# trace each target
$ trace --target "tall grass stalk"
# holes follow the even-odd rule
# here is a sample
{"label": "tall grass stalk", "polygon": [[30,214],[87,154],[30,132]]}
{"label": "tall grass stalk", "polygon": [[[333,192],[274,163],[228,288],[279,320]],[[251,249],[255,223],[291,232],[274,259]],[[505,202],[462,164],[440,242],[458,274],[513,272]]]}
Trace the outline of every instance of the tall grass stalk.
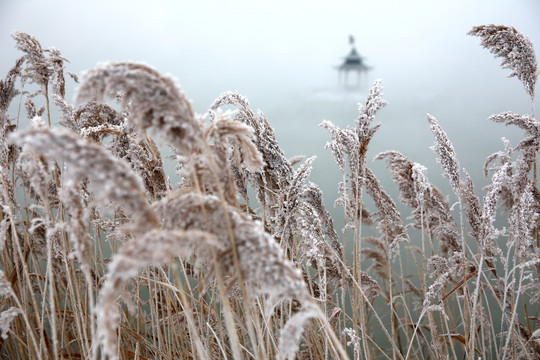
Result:
{"label": "tall grass stalk", "polygon": [[[369,146],[381,124],[376,124],[377,113],[387,104],[383,97],[381,80],[374,83],[353,124],[342,129],[326,119],[320,125],[330,133],[327,145],[342,175],[335,204],[343,210],[345,222],[337,227],[323,202],[323,191],[309,179],[316,157],[287,159],[265,114],[251,109],[247,98],[235,92],[223,92],[204,114],[196,114],[175,79],[147,65],[128,62],[100,64],[77,77],[66,70],[67,61],[56,48],[44,49],[37,39],[19,30],[12,35],[22,55],[0,83],[0,357],[12,359],[317,359],[540,359],[539,309],[535,306],[540,298],[540,193],[537,182],[536,155],[540,148],[540,126],[533,111],[538,70],[532,42],[512,27],[485,24],[470,31],[522,84],[531,101],[532,115],[507,112],[489,117],[491,121],[519,127],[525,132],[517,145],[503,139],[503,149],[487,158],[482,170],[491,182],[483,189],[475,189],[470,173],[461,168],[449,137],[434,116],[426,115],[434,138],[433,150],[452,191],[445,195],[428,180],[426,168],[392,149],[374,157],[385,161],[400,194],[395,200],[383,186],[368,162]],[[166,170],[156,138],[171,148],[176,165],[177,184]],[[66,101],[66,74],[78,83],[74,103]],[[399,213],[397,200],[410,209],[410,214]]]}

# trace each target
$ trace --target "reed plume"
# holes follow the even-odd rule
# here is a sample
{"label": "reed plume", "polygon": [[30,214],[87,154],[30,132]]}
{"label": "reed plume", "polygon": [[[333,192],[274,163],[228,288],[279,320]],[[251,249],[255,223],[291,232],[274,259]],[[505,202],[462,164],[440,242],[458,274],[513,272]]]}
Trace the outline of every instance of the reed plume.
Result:
{"label": "reed plume", "polygon": [[207,247],[212,246],[219,247],[220,245],[211,234],[197,230],[181,231],[166,231],[157,229],[149,231],[142,236],[138,237],[122,246],[121,250],[113,257],[109,265],[106,279],[100,292],[100,299],[96,309],[98,330],[97,335],[102,346],[104,354],[113,360],[119,358],[116,332],[118,328],[120,316],[116,302],[116,298],[121,298],[125,291],[125,287],[130,279],[137,275],[138,271],[146,266],[166,264],[176,257],[187,257],[194,253],[197,247]]}
{"label": "reed plume", "polygon": [[419,229],[428,229],[440,238],[443,252],[445,254],[450,254],[456,251],[461,251],[456,239],[459,237],[457,224],[454,221],[450,212],[450,207],[443,197],[442,193],[430,183],[425,174],[426,168],[417,163],[413,163],[400,153],[396,151],[387,151],[377,155],[375,159],[386,159],[387,165],[392,172],[394,181],[398,186],[401,202],[412,209],[412,216],[415,220],[414,226]]}
{"label": "reed plume", "polygon": [[514,125],[524,130],[526,137],[516,146],[515,150],[519,150],[524,151],[530,148],[530,151],[537,152],[540,148],[540,123],[533,117],[529,115],[521,115],[511,112],[506,112],[490,116],[489,120],[498,123],[504,123],[507,125]]}
{"label": "reed plume", "polygon": [[[312,302],[300,272],[284,256],[282,250],[270,236],[262,228],[261,224],[253,221],[230,206],[226,206],[221,200],[213,196],[205,196],[200,194],[188,193],[183,195],[175,196],[163,200],[155,205],[155,210],[163,220],[163,228],[170,231],[175,230],[189,231],[193,229],[198,229],[214,235],[222,250],[218,256],[218,262],[215,266],[215,271],[222,275],[232,274],[236,281],[242,280],[246,282],[246,287],[257,294],[261,293],[267,295],[264,312],[267,317],[271,316],[274,308],[279,302],[286,300],[297,300],[302,304],[305,310],[291,318],[282,331],[279,349],[283,359],[292,359],[297,350],[301,330],[306,319],[319,316],[319,312]],[[235,249],[238,256],[239,273],[234,274],[235,267],[234,254]],[[291,343],[290,332],[295,334]]]}
{"label": "reed plume", "polygon": [[202,147],[201,141],[202,137],[200,122],[196,119],[190,104],[172,77],[163,75],[147,65],[135,63],[102,63],[82,74],[76,96],[77,103],[94,99],[99,101],[115,98],[119,92],[123,92],[122,105],[126,109],[130,103],[130,111],[132,115],[129,119],[130,123],[142,131],[150,127],[154,127],[159,130],[161,135],[175,147],[184,153],[189,154]]}
{"label": "reed plume", "polygon": [[17,60],[15,64],[8,72],[6,76],[3,80],[0,80],[0,120],[2,125],[4,125],[8,119],[7,118],[7,113],[8,107],[15,96],[19,94],[19,90],[15,86],[16,80],[19,75],[20,77],[21,69],[22,65],[24,61],[24,57],[22,57]]}
{"label": "reed plume", "polygon": [[28,79],[40,85],[45,85],[48,83],[51,72],[50,65],[51,65],[47,58],[41,45],[34,37],[26,33],[20,31],[16,31],[11,35],[16,42],[16,48],[26,54],[22,57],[26,66],[20,76],[24,79]]}
{"label": "reed plume", "polygon": [[12,135],[9,140],[15,144],[24,145],[30,150],[41,155],[51,161],[57,158],[62,158],[69,167],[65,175],[68,186],[78,183],[85,178],[91,178],[91,183],[96,190],[96,198],[104,207],[111,201],[124,209],[134,218],[133,226],[147,229],[157,225],[157,220],[144,194],[144,189],[139,177],[137,177],[126,163],[114,157],[101,146],[85,141],[69,130],[61,128],[48,129],[40,125]]}
{"label": "reed plume", "polygon": [[[306,291],[304,282],[299,273],[283,255],[282,251],[271,237],[262,229],[261,225],[238,212],[234,207],[226,206],[218,197],[191,193],[169,197],[155,204],[154,208],[159,217],[163,219],[163,228],[167,230],[185,230],[198,229],[213,234],[224,249],[220,256],[219,267],[223,274],[234,272],[234,265],[231,239],[233,239],[238,251],[240,270],[244,276],[244,280],[249,282],[250,286],[270,295],[271,300],[267,301],[271,309],[280,299],[295,299],[306,301],[310,298]],[[227,226],[227,218],[230,224]]]}
{"label": "reed plume", "polygon": [[256,197],[263,207],[263,221],[266,223],[271,221],[267,217],[271,218],[275,216],[275,210],[269,205],[276,202],[276,194],[286,190],[292,180],[293,170],[292,165],[286,157],[275,136],[274,130],[263,113],[259,110],[256,114],[251,110],[247,98],[241,95],[237,92],[224,92],[218,97],[210,107],[210,115],[212,119],[216,110],[226,105],[234,105],[238,109],[234,117],[235,121],[240,121],[253,128],[255,144],[261,156],[264,164],[263,168],[258,171],[252,171],[248,168],[244,175],[237,171],[234,174],[236,183],[239,184],[240,193],[246,198],[247,196],[247,187],[248,181],[256,192]]}
{"label": "reed plume", "polygon": [[497,57],[502,58],[501,66],[506,69],[510,69],[511,73],[507,77],[517,77],[523,84],[527,93],[534,101],[535,90],[535,86],[538,75],[537,62],[533,44],[530,39],[519,32],[514,27],[508,26],[491,24],[487,25],[475,26],[469,31],[468,35],[477,36],[482,39],[481,45]]}
{"label": "reed plume", "polygon": [[[68,101],[66,79],[68,62],[56,48],[44,48],[34,36],[15,31],[13,38],[22,55],[0,82],[0,356],[4,358],[215,359],[373,359],[520,358],[538,360],[540,349],[536,303],[540,297],[540,197],[535,174],[536,153],[540,148],[540,125],[534,116],[507,111],[488,118],[493,122],[516,126],[525,132],[515,145],[503,138],[503,149],[489,156],[483,166],[487,187],[475,188],[475,172],[462,170],[452,143],[434,116],[426,116],[436,142],[432,148],[458,202],[454,204],[428,180],[428,169],[395,150],[382,152],[374,158],[386,162],[409,218],[368,163],[370,144],[380,126],[374,120],[386,104],[379,79],[373,84],[352,125],[342,128],[326,120],[320,125],[329,132],[328,147],[342,176],[335,205],[343,208],[344,222],[338,226],[324,202],[322,189],[310,179],[316,156],[287,158],[266,115],[251,108],[247,98],[236,92],[223,92],[203,114],[196,114],[175,79],[141,63],[102,63],[83,73],[74,104]],[[533,101],[538,72],[532,42],[511,27],[487,24],[470,30],[518,78]],[[170,182],[159,145],[146,130],[150,129],[172,147],[179,183]],[[22,111],[13,119],[14,102],[19,96]],[[53,106],[62,112],[57,119]]]}

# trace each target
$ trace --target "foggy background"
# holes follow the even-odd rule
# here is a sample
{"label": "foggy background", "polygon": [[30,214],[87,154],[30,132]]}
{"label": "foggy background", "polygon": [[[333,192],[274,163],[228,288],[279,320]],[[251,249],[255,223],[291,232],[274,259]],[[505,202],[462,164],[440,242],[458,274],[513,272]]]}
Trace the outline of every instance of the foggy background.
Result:
{"label": "foggy background", "polygon": [[[222,91],[235,90],[248,97],[253,109],[261,109],[267,116],[287,157],[298,155],[317,155],[311,180],[323,188],[326,202],[330,207],[337,196],[337,184],[341,177],[329,150],[323,149],[329,134],[318,126],[323,120],[329,120],[341,126],[352,125],[357,115],[357,103],[365,101],[369,88],[376,79],[383,79],[383,92],[389,105],[380,112],[376,120],[382,124],[371,145],[368,155],[369,160],[381,151],[395,149],[427,167],[430,180],[442,189],[449,189],[430,148],[433,140],[426,117],[427,112],[436,117],[454,145],[462,167],[466,168],[475,181],[477,190],[484,184],[482,168],[486,156],[503,148],[500,139],[503,135],[516,144],[522,131],[487,121],[490,114],[504,112],[531,113],[530,99],[517,78],[506,79],[507,70],[500,69],[500,61],[479,45],[481,39],[465,35],[472,26],[493,23],[514,26],[533,41],[539,54],[540,50],[540,0],[370,1],[304,1],[284,0],[262,1],[251,0],[217,1],[150,1],[0,0],[0,77],[4,76],[21,54],[14,48],[13,31],[20,30],[36,37],[44,48],[57,47],[68,60],[67,70],[77,74],[103,61],[141,61],[177,78],[197,112],[203,113]],[[359,91],[346,92],[338,88],[336,67],[350,50],[348,35],[355,36],[357,50],[372,68]],[[390,192],[396,191],[382,162],[368,164]],[[66,98],[72,98],[75,84],[70,82]]]}

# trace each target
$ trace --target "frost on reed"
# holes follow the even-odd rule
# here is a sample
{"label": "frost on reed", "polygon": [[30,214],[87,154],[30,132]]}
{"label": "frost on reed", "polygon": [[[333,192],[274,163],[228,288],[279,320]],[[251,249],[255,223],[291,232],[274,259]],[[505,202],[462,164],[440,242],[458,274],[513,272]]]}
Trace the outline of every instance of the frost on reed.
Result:
{"label": "frost on reed", "polygon": [[[19,308],[15,307],[10,307],[9,309],[5,310],[0,313],[0,324],[1,336],[5,341],[8,337],[8,333],[10,330],[10,325],[14,318],[23,312]],[[15,294],[9,283],[5,277],[4,271],[0,270],[0,296],[3,298],[15,297]]]}
{"label": "frost on reed", "polygon": [[[239,281],[245,281],[247,290],[255,295],[262,293],[267,295],[266,303],[264,312],[267,316],[271,316],[273,309],[280,301],[294,299],[304,306],[304,311],[292,317],[286,325],[280,338],[280,344],[279,348],[282,358],[292,359],[297,350],[299,339],[305,319],[320,315],[311,302],[310,296],[300,273],[283,255],[282,251],[268,234],[264,232],[260,223],[254,222],[231,207],[227,207],[216,197],[190,193],[165,199],[156,205],[156,211],[163,219],[163,228],[168,229],[181,229],[187,231],[191,229],[201,229],[215,235],[223,250],[217,256],[218,262],[213,265],[214,271],[222,276],[232,276],[234,280],[228,287]],[[238,257],[239,271],[235,272],[234,250]],[[205,267],[212,267],[212,257],[208,256],[205,263]],[[293,338],[289,337],[292,332],[296,334]]]}
{"label": "frost on reed", "polygon": [[538,76],[537,62],[533,44],[530,39],[519,32],[514,27],[508,26],[491,24],[473,27],[468,34],[474,36],[479,36],[482,40],[481,45],[486,48],[497,57],[502,58],[501,68],[513,70],[507,77],[516,76],[523,84],[526,91],[534,101],[535,86]]}
{"label": "frost on reed", "polygon": [[[216,111],[211,114],[211,122],[208,126],[203,128],[204,138],[207,145],[203,153],[192,156],[186,163],[187,168],[191,167],[191,173],[197,175],[199,183],[203,184],[210,193],[222,195],[228,203],[236,204],[236,187],[239,183],[238,173],[257,172],[263,165],[262,156],[254,142],[254,131],[252,127],[234,119],[229,112]],[[238,191],[244,194],[246,190],[239,187]]]}
{"label": "frost on reed", "polygon": [[283,256],[282,251],[268,234],[264,232],[260,224],[253,221],[230,206],[225,206],[220,199],[214,196],[206,196],[199,194],[188,193],[188,194],[170,197],[156,204],[155,209],[159,217],[163,219],[163,228],[168,230],[177,229],[187,230],[194,229],[200,229],[214,234],[225,251],[218,256],[219,260],[217,269],[224,274],[231,274],[234,270],[233,250],[231,240],[235,243],[239,259],[240,270],[244,280],[249,282],[250,287],[271,295],[267,302],[271,309],[281,299],[294,298],[304,302],[309,299],[302,278],[298,272]]}
{"label": "frost on reed", "polygon": [[[350,221],[347,226],[358,227],[358,221],[370,224],[373,216],[381,231],[390,236],[388,240],[389,248],[394,249],[399,242],[407,239],[406,230],[393,200],[383,189],[373,173],[366,165],[366,155],[369,143],[381,124],[371,125],[377,112],[387,104],[382,98],[382,89],[380,81],[376,81],[371,89],[365,104],[359,106],[359,116],[355,123],[355,128],[349,127],[345,129],[339,128],[329,121],[325,121],[320,125],[330,132],[332,140],[325,147],[330,148],[343,176],[343,180],[339,185],[340,198],[335,203],[344,208],[346,217]],[[364,207],[362,191],[363,187],[373,199],[378,210],[372,217]]]}
{"label": "frost on reed", "polygon": [[[16,79],[20,76],[23,59],[21,58],[16,61],[15,66],[11,69],[3,80],[0,80],[0,182],[2,186],[2,190],[0,193],[0,198],[4,207],[8,204],[15,204],[14,194],[14,190],[8,170],[13,159],[13,149],[8,145],[7,140],[8,136],[16,129],[16,125],[11,120],[8,113],[10,102],[20,93],[16,86]],[[2,236],[1,244],[3,244],[5,237]],[[3,219],[2,223],[6,223],[8,219]]]}
{"label": "frost on reed", "polygon": [[271,206],[276,200],[276,194],[286,189],[291,181],[293,174],[293,169],[291,164],[285,156],[283,151],[277,141],[274,130],[263,113],[259,110],[256,115],[250,108],[247,98],[236,92],[225,92],[218,97],[210,107],[210,115],[213,119],[216,110],[226,105],[233,105],[237,107],[237,111],[234,117],[236,121],[240,121],[253,128],[256,147],[261,155],[264,164],[263,171],[249,171],[243,172],[235,171],[235,180],[239,187],[239,191],[247,203],[247,191],[248,183],[251,183],[256,192],[257,200],[261,203],[263,212],[263,221],[267,224],[267,215],[271,218],[275,215],[275,211]]}
{"label": "frost on reed", "polygon": [[[291,162],[285,156],[278,143],[273,129],[264,115],[259,111],[255,116],[246,98],[235,92],[225,92],[216,99],[210,108],[210,115],[213,120],[216,116],[215,110],[225,105],[234,105],[238,109],[233,118],[254,128],[254,141],[263,165],[256,168],[248,167],[244,171],[237,165],[233,167],[235,180],[240,192],[248,203],[247,189],[250,185],[255,191],[263,210],[262,219],[266,226],[271,226],[274,237],[288,253],[294,254],[292,258],[298,265],[304,260],[320,270],[319,275],[324,270],[329,277],[340,280],[344,275],[343,266],[338,259],[343,250],[333,226],[333,222],[322,201],[322,192],[317,185],[307,181],[309,177],[315,157],[308,158],[295,172]],[[303,242],[298,246],[293,239],[297,233],[302,233]],[[324,275],[319,287],[326,288]]]}
{"label": "frost on reed", "polygon": [[[300,333],[306,318],[319,316],[319,312],[313,304],[300,272],[284,257],[282,251],[269,234],[265,233],[260,223],[255,222],[231,207],[225,205],[218,197],[188,193],[181,195],[176,195],[165,199],[155,205],[155,210],[163,220],[163,227],[168,230],[179,229],[186,231],[193,229],[200,229],[214,235],[222,250],[217,255],[217,264],[207,251],[207,260],[198,266],[211,267],[220,277],[232,275],[233,281],[229,287],[240,281],[246,281],[245,287],[255,295],[262,293],[267,295],[264,313],[270,317],[274,307],[283,300],[298,300],[306,310],[296,315],[286,324],[281,337],[279,349],[284,359],[292,359],[297,350]],[[235,256],[238,256],[239,270],[235,273]],[[292,331],[296,333],[294,342],[289,336]]]}
{"label": "frost on reed", "polygon": [[106,104],[90,101],[76,108],[60,97],[55,97],[55,101],[62,111],[63,119],[60,123],[85,138],[102,143],[111,136],[108,147],[113,155],[128,162],[135,171],[141,176],[147,191],[151,198],[162,198],[171,187],[164,169],[160,151],[154,141],[148,136],[141,138],[138,131],[128,123],[129,112],[121,113]]}
{"label": "frost on reed", "polygon": [[[0,82],[0,325],[2,358],[219,359],[375,359],[517,358],[538,359],[540,352],[537,303],[540,298],[540,202],[535,163],[539,148],[540,125],[534,116],[506,112],[489,117],[493,122],[520,127],[525,133],[516,146],[504,139],[504,149],[488,157],[483,170],[490,183],[483,189],[475,188],[473,180],[482,170],[462,170],[450,139],[434,116],[427,116],[435,141],[433,149],[453,192],[445,195],[429,182],[426,168],[395,150],[382,152],[374,158],[386,161],[402,203],[411,210],[408,218],[368,164],[369,144],[377,132],[376,115],[385,105],[380,81],[375,81],[352,126],[341,128],[326,120],[320,125],[330,132],[329,148],[342,176],[335,204],[343,208],[345,221],[341,237],[323,199],[323,191],[309,179],[317,157],[286,157],[265,114],[251,109],[247,98],[235,92],[222,93],[204,114],[196,114],[175,80],[146,65],[133,63],[104,63],[82,74],[75,105],[66,100],[66,59],[54,48],[44,49],[34,37],[18,31],[12,37],[23,54]],[[488,24],[471,30],[523,83],[532,100],[538,73],[532,42],[512,28]],[[149,127],[172,147],[181,181],[175,185],[169,180],[158,144],[146,131]],[[18,96],[25,110],[14,118],[15,100]],[[61,120],[52,115],[52,106],[61,110]],[[25,115],[34,125],[22,129]]]}
{"label": "frost on reed", "polygon": [[443,253],[450,254],[455,251],[459,251],[459,246],[456,239],[459,237],[457,225],[454,221],[450,212],[450,207],[443,197],[442,193],[428,181],[426,174],[426,168],[417,163],[413,163],[400,153],[396,151],[387,151],[377,155],[376,159],[386,159],[387,165],[390,169],[393,175],[393,180],[398,186],[400,193],[400,201],[412,209],[412,217],[415,221],[414,227],[420,229],[428,229],[434,233],[441,241],[441,245]]}
{"label": "frost on reed", "polygon": [[211,234],[197,230],[181,231],[156,230],[151,230],[127,243],[119,251],[112,259],[108,267],[107,277],[100,292],[100,301],[96,309],[98,328],[97,335],[102,346],[103,353],[111,359],[118,359],[118,341],[116,333],[119,326],[120,315],[116,299],[124,296],[126,292],[125,288],[129,280],[138,274],[140,270],[150,265],[162,265],[179,256],[187,257],[194,253],[197,247],[207,248],[211,246],[220,247],[220,245]]}
{"label": "frost on reed", "polygon": [[64,181],[69,186],[76,186],[81,180],[89,178],[93,187],[97,190],[96,200],[106,207],[111,201],[117,206],[121,206],[133,219],[132,225],[134,230],[144,231],[157,225],[157,220],[151,209],[149,202],[144,198],[144,190],[140,178],[135,175],[128,165],[114,157],[101,146],[90,143],[82,139],[69,130],[61,128],[48,129],[41,125],[12,135],[10,139],[13,143],[26,146],[32,151],[46,158],[51,161],[57,158],[63,159],[68,166]]}
{"label": "frost on reed", "polygon": [[202,138],[200,125],[194,114],[190,104],[172,77],[163,75],[147,65],[134,63],[103,63],[92,69],[85,72],[81,77],[81,85],[77,88],[76,102],[95,99],[99,101],[106,99],[114,99],[119,92],[123,93],[121,105],[125,108],[130,107],[130,123],[142,130],[152,126],[160,130],[165,139],[182,152],[189,154],[202,146],[201,142]]}

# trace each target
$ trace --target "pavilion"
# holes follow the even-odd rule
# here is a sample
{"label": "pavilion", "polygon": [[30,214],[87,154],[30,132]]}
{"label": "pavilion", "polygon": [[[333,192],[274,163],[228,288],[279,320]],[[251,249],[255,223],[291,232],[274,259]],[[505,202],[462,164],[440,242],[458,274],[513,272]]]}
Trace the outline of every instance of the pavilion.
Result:
{"label": "pavilion", "polygon": [[[371,68],[364,64],[363,57],[359,55],[354,44],[355,41],[353,36],[351,34],[349,37],[349,42],[351,46],[351,49],[349,53],[344,59],[344,61],[341,65],[337,67],[338,71],[338,77],[339,85],[346,88],[358,88],[361,84],[361,78],[362,74],[366,74]],[[349,84],[349,72],[356,72],[356,83],[352,85]]]}

